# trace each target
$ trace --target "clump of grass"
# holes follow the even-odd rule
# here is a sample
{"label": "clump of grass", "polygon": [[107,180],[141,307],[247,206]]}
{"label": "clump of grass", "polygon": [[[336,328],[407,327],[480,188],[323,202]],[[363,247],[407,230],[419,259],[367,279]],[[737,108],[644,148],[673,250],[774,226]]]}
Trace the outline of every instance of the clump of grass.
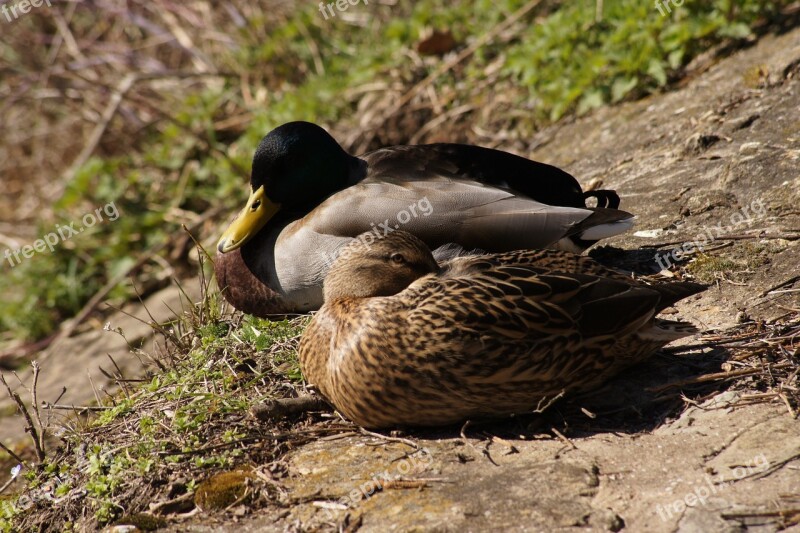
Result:
{"label": "clump of grass", "polygon": [[721,279],[722,276],[729,276],[746,268],[746,265],[742,264],[721,256],[701,253],[687,264],[686,270],[702,282],[709,283]]}
{"label": "clump of grass", "polygon": [[761,267],[769,263],[771,255],[780,251],[785,247],[774,241],[763,243],[744,242],[725,255],[718,255],[699,252],[686,266],[686,270],[701,281],[708,283],[724,279],[733,279],[741,281]]}

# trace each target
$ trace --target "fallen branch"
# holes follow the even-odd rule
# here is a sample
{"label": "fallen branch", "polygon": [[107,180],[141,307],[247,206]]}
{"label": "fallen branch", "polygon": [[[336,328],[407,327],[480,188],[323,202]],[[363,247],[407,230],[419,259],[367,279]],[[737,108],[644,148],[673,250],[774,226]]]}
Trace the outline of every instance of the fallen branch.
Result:
{"label": "fallen branch", "polygon": [[573,449],[577,450],[578,448],[573,442],[562,433],[554,427],[551,427],[551,430],[558,438],[569,446]]}
{"label": "fallen branch", "polygon": [[[738,234],[724,235],[713,237],[710,242],[721,241],[749,240],[758,239],[775,240],[779,239],[788,240],[796,240],[800,239],[800,233],[792,231],[792,233],[762,234]],[[665,246],[681,245],[687,243],[692,243],[696,241],[686,239],[643,245],[646,248],[659,248]]]}
{"label": "fallen branch", "polygon": [[421,450],[419,444],[412,440],[400,437],[387,436],[379,433],[360,428],[360,432],[365,435],[373,437],[389,442],[399,443],[404,444],[416,450]]}
{"label": "fallen branch", "polygon": [[[761,368],[748,368],[746,369],[736,370],[728,372],[722,372],[707,374],[693,378],[669,383],[655,387],[646,388],[645,390],[651,392],[660,392],[671,387],[677,387],[736,377],[740,377],[759,374],[765,370]],[[769,367],[772,369],[783,369],[790,368],[792,364],[786,363],[780,363]]]}
{"label": "fallen branch", "polygon": [[767,289],[757,296],[759,297],[763,297],[769,294],[773,291],[793,284],[800,279],[800,275],[794,276],[775,285]]}
{"label": "fallen branch", "polygon": [[311,411],[327,411],[331,410],[330,405],[318,396],[307,395],[294,398],[286,398],[274,400],[267,400],[260,404],[253,406],[250,410],[254,417],[262,421],[266,421],[285,418],[305,413]]}
{"label": "fallen branch", "polygon": [[113,407],[103,406],[80,406],[61,404],[52,404],[46,401],[42,403],[42,407],[46,409],[55,410],[67,410],[76,411],[79,413],[91,411],[103,411],[113,409]]}
{"label": "fallen branch", "polygon": [[748,511],[725,513],[725,512],[720,515],[723,519],[730,519],[747,518],[751,517],[756,518],[779,517],[786,518],[800,513],[800,508],[792,508],[788,509],[784,509],[772,511]]}
{"label": "fallen branch", "polygon": [[130,90],[138,78],[136,74],[132,73],[127,73],[117,85],[99,121],[96,125],[90,136],[88,141],[68,169],[65,176],[64,183],[71,182],[78,169],[83,166],[98,146],[103,135],[120,106],[126,93]]}
{"label": "fallen branch", "polygon": [[24,465],[24,461],[19,455],[14,452],[0,441],[0,449],[4,450],[7,453],[13,458],[20,464]]}

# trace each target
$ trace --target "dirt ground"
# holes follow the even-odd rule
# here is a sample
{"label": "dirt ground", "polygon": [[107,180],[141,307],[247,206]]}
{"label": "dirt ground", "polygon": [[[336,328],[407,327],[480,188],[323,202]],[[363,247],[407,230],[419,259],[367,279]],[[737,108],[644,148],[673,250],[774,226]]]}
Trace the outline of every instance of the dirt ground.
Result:
{"label": "dirt ground", "polygon": [[[715,383],[665,388],[665,384],[725,368],[732,352],[723,345],[703,342],[725,327],[758,328],[756,321],[795,318],[800,306],[796,283],[780,284],[800,276],[800,90],[800,29],[783,35],[767,36],[696,76],[677,91],[606,109],[539,133],[527,147],[504,147],[567,169],[586,186],[598,181],[620,193],[623,208],[637,215],[637,229],[591,252],[598,259],[639,272],[658,272],[656,253],[676,277],[689,273],[712,284],[711,289],[680,304],[675,317],[696,323],[707,336],[691,339],[655,358],[653,363],[631,370],[594,396],[560,405],[542,417],[522,418],[502,424],[409,434],[394,439],[355,432],[320,440],[291,452],[279,480],[284,507],[264,509],[247,516],[195,517],[167,531],[271,531],[327,529],[354,531],[559,531],[579,527],[592,530],[680,532],[799,530],[800,509],[800,422],[791,408],[779,400],[767,402],[744,401],[746,386]],[[76,364],[93,372],[96,385],[107,385],[94,368],[108,363],[106,352],[125,348],[108,344],[112,334],[96,332],[50,348],[43,356],[54,378],[39,387],[40,397],[55,397]],[[64,401],[81,403],[94,397],[82,373]],[[668,254],[686,240],[698,242],[680,261]],[[372,480],[383,473],[405,479],[377,490]],[[59,355],[71,350],[84,354],[79,362]],[[172,294],[158,294],[149,306],[176,297]]]}

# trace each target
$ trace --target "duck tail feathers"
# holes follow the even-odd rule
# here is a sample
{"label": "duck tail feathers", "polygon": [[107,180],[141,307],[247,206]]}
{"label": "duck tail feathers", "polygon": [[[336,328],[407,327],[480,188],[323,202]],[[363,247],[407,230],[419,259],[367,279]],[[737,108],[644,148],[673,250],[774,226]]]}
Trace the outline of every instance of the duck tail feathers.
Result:
{"label": "duck tail feathers", "polygon": [[593,226],[585,230],[578,235],[578,239],[586,241],[596,241],[621,234],[631,229],[634,225],[636,216],[629,217]]}
{"label": "duck tail feathers", "polygon": [[671,282],[649,285],[649,288],[657,291],[661,297],[658,305],[655,311],[660,312],[670,306],[683,299],[706,290],[708,285],[694,282],[683,281],[679,282]]}
{"label": "duck tail feathers", "polygon": [[616,191],[610,190],[591,190],[583,193],[584,199],[593,198],[597,199],[597,207],[616,209],[620,206],[620,199]]}

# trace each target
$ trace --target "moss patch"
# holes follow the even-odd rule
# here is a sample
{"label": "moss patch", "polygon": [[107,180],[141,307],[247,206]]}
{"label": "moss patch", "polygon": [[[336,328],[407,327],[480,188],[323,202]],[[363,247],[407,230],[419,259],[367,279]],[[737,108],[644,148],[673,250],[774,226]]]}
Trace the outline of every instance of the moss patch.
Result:
{"label": "moss patch", "polygon": [[153,531],[167,526],[167,522],[164,518],[146,513],[138,513],[126,516],[119,520],[115,525],[132,525],[143,531]]}
{"label": "moss patch", "polygon": [[727,273],[731,273],[745,268],[745,265],[736,262],[724,257],[705,254],[699,254],[696,258],[689,263],[686,268],[689,272],[703,282],[711,282],[718,278],[718,276]]}
{"label": "moss patch", "polygon": [[204,511],[217,511],[225,509],[239,501],[243,501],[247,496],[253,481],[257,479],[251,472],[244,470],[236,470],[228,472],[223,472],[213,476],[199,485],[195,494],[195,504]]}

